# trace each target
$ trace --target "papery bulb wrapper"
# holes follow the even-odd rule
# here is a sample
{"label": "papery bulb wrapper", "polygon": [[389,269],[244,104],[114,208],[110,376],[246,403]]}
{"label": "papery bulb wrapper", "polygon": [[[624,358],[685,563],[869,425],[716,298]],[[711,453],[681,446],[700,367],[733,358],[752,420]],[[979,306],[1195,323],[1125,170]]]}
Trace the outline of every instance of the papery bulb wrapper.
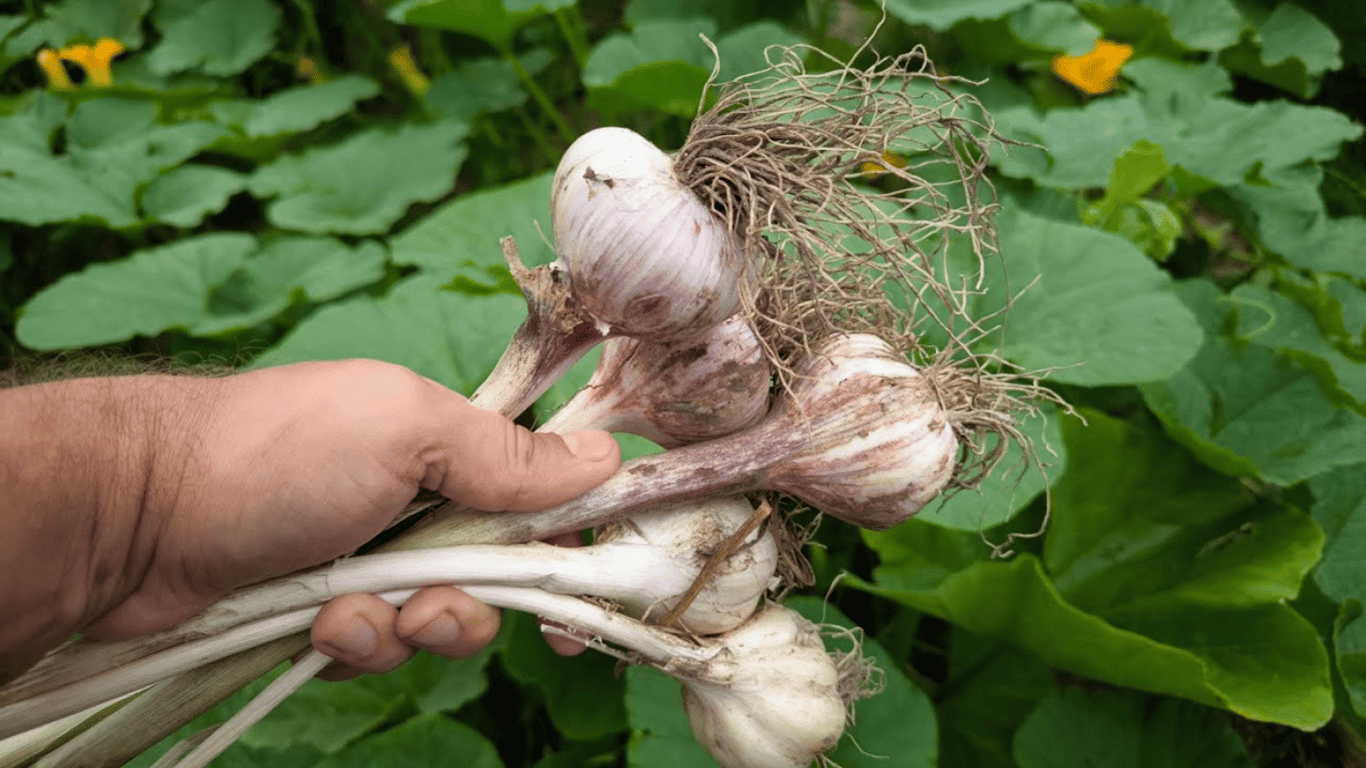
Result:
{"label": "papery bulb wrapper", "polygon": [[737,312],[743,270],[735,243],[725,224],[673,175],[671,159],[642,136],[623,128],[599,128],[584,134],[570,146],[558,165],[552,189],[552,221],[557,253],[569,276],[574,295],[591,316],[624,335],[652,339],[674,339],[694,336]]}

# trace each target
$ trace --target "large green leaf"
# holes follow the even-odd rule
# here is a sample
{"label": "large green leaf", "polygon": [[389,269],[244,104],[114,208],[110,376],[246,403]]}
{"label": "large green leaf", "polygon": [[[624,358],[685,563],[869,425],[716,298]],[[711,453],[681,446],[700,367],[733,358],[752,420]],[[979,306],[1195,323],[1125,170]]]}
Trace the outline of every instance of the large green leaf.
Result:
{"label": "large green leaf", "polygon": [[949,676],[936,699],[936,708],[941,730],[940,765],[980,768],[1017,768],[1010,746],[1016,730],[1041,700],[1058,690],[1057,675],[1038,658],[999,641],[983,639],[954,626],[949,635]]}
{"label": "large green leaf", "polygon": [[936,525],[954,529],[975,531],[988,529],[1005,522],[1030,503],[1043,491],[1046,479],[1051,484],[1067,469],[1067,449],[1063,442],[1056,410],[1050,408],[1026,419],[1020,430],[1032,443],[1033,455],[1038,464],[1026,457],[1021,447],[1013,439],[1000,461],[975,489],[958,491],[921,511],[917,519]]}
{"label": "large green leaf", "polygon": [[197,68],[206,74],[221,76],[237,74],[270,52],[274,44],[274,32],[282,17],[280,9],[268,0],[205,0],[190,12],[164,28],[162,40],[148,54],[147,65],[154,74],[163,75]]}
{"label": "large green leaf", "polygon": [[629,32],[610,35],[595,45],[583,69],[582,79],[592,98],[604,105],[615,110],[652,108],[687,117],[696,111],[701,92],[711,68],[711,54],[698,36],[716,37],[716,24],[708,18],[672,19],[643,22]]}
{"label": "large green leaf", "polygon": [[350,113],[358,101],[372,97],[379,93],[379,84],[372,79],[363,75],[347,74],[320,84],[299,86],[276,93],[264,99],[247,102],[251,106],[238,125],[245,135],[253,138],[295,133],[309,130],[327,121]]}
{"label": "large green leaf", "polygon": [[249,180],[250,191],[259,197],[277,197],[267,208],[267,217],[278,227],[313,233],[371,234],[385,232],[414,202],[435,200],[453,188],[455,176],[468,151],[460,141],[468,130],[464,123],[442,122],[429,125],[405,124],[394,130],[375,129],[359,133],[337,144],[285,156],[259,169]]}
{"label": "large green leaf", "polygon": [[983,311],[1003,306],[1007,289],[1019,292],[1026,287],[1012,306],[1006,327],[1005,354],[1027,369],[1061,368],[1050,376],[1053,380],[1090,386],[1157,381],[1177,371],[1200,349],[1201,331],[1193,316],[1170,291],[1168,277],[1126,239],[1090,228],[1045,218],[1019,210],[1007,209],[999,219],[1002,252],[1006,254],[1009,282],[994,274],[993,293]]}
{"label": "large green leaf", "polygon": [[[1257,32],[1254,38],[1224,52],[1219,58],[1220,63],[1231,71],[1264,81],[1306,98],[1313,97],[1318,89],[1324,72],[1342,67],[1340,43],[1334,31],[1298,4],[1283,2],[1257,20]],[[1244,8],[1255,13],[1263,9],[1248,3]]]}
{"label": "large green leaf", "polygon": [[625,706],[632,731],[627,748],[628,765],[632,768],[716,768],[717,764],[693,736],[681,703],[681,686],[678,681],[650,667],[633,666],[626,670]]}
{"label": "large green leaf", "polygon": [[1147,94],[1171,96],[1178,94],[1198,94],[1211,97],[1229,94],[1233,89],[1233,83],[1227,72],[1213,60],[1200,64],[1183,63],[1161,58],[1140,58],[1125,64],[1123,71],[1124,75]]}
{"label": "large green leaf", "polygon": [[318,763],[318,768],[370,768],[383,765],[404,766],[408,768],[439,768],[456,765],[466,768],[504,768],[496,749],[484,736],[467,725],[437,714],[429,714],[410,719],[395,727],[366,738]]}
{"label": "large green leaf", "polygon": [[285,700],[267,717],[250,729],[240,740],[249,747],[283,749],[297,745],[306,745],[326,754],[338,753],[347,745],[378,727],[398,711],[404,703],[404,697],[396,692],[375,688],[358,679],[335,684],[312,679]]}
{"label": "large green leaf", "polygon": [[142,47],[143,37],[141,23],[152,4],[152,0],[63,0],[46,6],[42,18],[19,33],[19,45],[31,52],[40,45],[47,45],[55,48],[76,42],[92,43],[103,36],[117,39],[131,51]]}
{"label": "large green leaf", "polygon": [[1283,355],[1259,346],[1240,343],[1218,335],[1231,308],[1211,281],[1195,280],[1178,285],[1180,297],[1205,321],[1208,333],[1203,348],[1193,361],[1167,381],[1140,387],[1145,400],[1172,437],[1190,449],[1204,462],[1226,474],[1252,476],[1285,486],[1340,466],[1366,461],[1366,419],[1352,411],[1338,408],[1324,392],[1314,374]]}
{"label": "large green leaf", "polygon": [[1346,274],[1366,280],[1366,260],[1360,257],[1366,250],[1366,218],[1357,215],[1331,219],[1318,190],[1323,181],[1323,172],[1317,164],[1306,164],[1279,173],[1275,185],[1243,184],[1228,187],[1226,191],[1239,205],[1243,214],[1254,224],[1256,233],[1268,249],[1283,256],[1291,264],[1302,268]]}
{"label": "large green leaf", "polygon": [[375,358],[403,365],[465,394],[471,394],[492,368],[505,344],[526,314],[523,300],[506,294],[475,296],[440,288],[444,280],[420,274],[404,279],[382,298],[359,296],[326,305],[295,326],[281,342],[252,361],[256,367],[319,359]]}
{"label": "large green leaf", "polygon": [[1034,0],[887,0],[886,9],[888,13],[910,24],[925,24],[937,29],[947,29],[963,19],[989,19],[996,18],[1031,4]]}
{"label": "large green leaf", "polygon": [[125,340],[137,335],[155,335],[171,328],[192,328],[207,317],[210,291],[246,263],[248,256],[256,250],[256,240],[247,234],[219,233],[185,239],[165,246],[140,251],[120,261],[92,265],[80,272],[67,275],[32,298],[22,309],[15,332],[21,342],[33,349],[55,349],[86,346]]}
{"label": "large green leaf", "polygon": [[1045,542],[1043,559],[1059,593],[1073,605],[1105,617],[1171,611],[1189,605],[1217,608],[1263,605],[1294,598],[1304,577],[1318,560],[1323,536],[1306,514],[1282,508],[1230,516],[1251,501],[1237,482],[1209,471],[1157,434],[1089,410],[1081,412],[1087,423],[1069,419],[1062,425],[1071,459],[1069,470],[1053,490],[1053,520]]}
{"label": "large green leaf", "polygon": [[863,534],[882,562],[875,572],[875,585],[850,579],[848,583],[943,618],[976,634],[1006,641],[1031,652],[1056,668],[1119,685],[1170,695],[1232,710],[1249,718],[1284,723],[1307,729],[1319,728],[1332,715],[1333,701],[1326,654],[1314,628],[1284,604],[1215,611],[1205,608],[1160,613],[1145,624],[1132,619],[1127,627],[1115,626],[1066,602],[1055,590],[1037,557],[1025,553],[1008,562],[962,562],[985,549],[975,534],[943,531],[930,534],[926,524],[913,520],[887,532]]}
{"label": "large green leaf", "polygon": [[542,236],[551,230],[549,203],[552,174],[546,173],[500,187],[463,194],[405,230],[391,241],[392,259],[396,264],[416,266],[430,274],[458,280],[459,284],[475,290],[516,290],[507,271],[500,247],[501,237],[510,236],[515,238],[522,261],[528,265],[547,263],[555,258]]}
{"label": "large green leaf", "polygon": [[1014,753],[1020,768],[1090,768],[1095,765],[1110,768],[1251,768],[1254,764],[1237,732],[1232,728],[1227,715],[1200,705],[1172,700],[1157,700],[1132,692],[1069,688],[1042,702],[1021,727],[1014,741]]}
{"label": "large green leaf", "polygon": [[[479,114],[507,110],[524,104],[529,96],[510,61],[499,58],[481,58],[461,62],[456,68],[433,79],[429,90],[424,96],[424,102],[430,109],[444,117],[463,120]],[[519,57],[523,67],[533,75],[547,67],[553,58],[547,49],[537,48]]]}
{"label": "large green leaf", "polygon": [[1366,463],[1342,468],[1310,480],[1309,485],[1314,497],[1313,515],[1328,537],[1322,560],[1314,573],[1314,579],[1325,595],[1343,605],[1334,634],[1334,644],[1339,670],[1353,706],[1358,714],[1366,713],[1366,620],[1361,607],[1366,604],[1366,575],[1361,566],[1366,554]]}
{"label": "large green leaf", "polygon": [[245,189],[247,180],[245,175],[220,167],[188,163],[172,169],[153,180],[141,195],[140,204],[143,214],[147,219],[170,224],[183,228],[191,228],[200,224],[207,215],[221,211],[232,195]]}
{"label": "large green leaf", "polygon": [[1044,51],[1080,55],[1091,52],[1101,32],[1081,15],[1075,5],[1059,0],[1038,0],[1011,13],[1007,18],[1008,26],[1011,33],[1020,40]]}
{"label": "large green leaf", "polygon": [[542,0],[526,10],[513,11],[508,9],[502,0],[404,0],[391,8],[388,15],[395,22],[458,32],[482,38],[501,51],[511,50],[514,33],[523,25],[545,13],[544,5],[560,6],[562,2]]}
{"label": "large green leaf", "polygon": [[1223,98],[1208,98],[1199,94],[1176,96],[1163,94],[1147,96],[1134,95],[1096,100],[1081,108],[1054,108],[1041,118],[1025,107],[1000,112],[997,127],[1009,137],[1035,142],[1045,149],[1014,148],[994,160],[1007,175],[1028,177],[1043,185],[1062,188],[1105,187],[1111,161],[1143,138],[1162,147],[1168,161],[1197,176],[1220,185],[1236,185],[1253,175],[1275,182],[1307,160],[1326,160],[1336,155],[1342,142],[1360,137],[1362,129],[1341,113],[1324,107],[1301,106],[1284,101],[1267,101],[1249,105]]}
{"label": "large green leaf", "polygon": [[544,692],[547,711],[560,732],[573,739],[593,739],[623,730],[628,726],[624,702],[625,681],[614,674],[615,660],[606,655],[592,651],[573,657],[560,657],[543,641],[537,620],[525,614],[512,614],[506,617],[509,624],[507,645],[501,651],[503,667],[518,681],[538,687]]}

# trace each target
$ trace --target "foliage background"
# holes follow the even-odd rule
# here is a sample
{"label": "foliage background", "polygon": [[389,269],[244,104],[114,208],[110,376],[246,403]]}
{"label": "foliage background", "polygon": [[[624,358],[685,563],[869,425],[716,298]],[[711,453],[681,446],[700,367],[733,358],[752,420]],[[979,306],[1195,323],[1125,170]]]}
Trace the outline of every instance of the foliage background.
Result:
{"label": "foliage background", "polygon": [[[988,544],[1043,522],[1043,479],[1015,468],[887,533],[862,535],[828,523],[810,551],[819,583],[794,603],[815,617],[861,625],[887,674],[887,691],[863,704],[836,761],[851,766],[1363,765],[1360,731],[1366,708],[1366,577],[1359,565],[1366,543],[1366,184],[1362,122],[1365,8],[1336,0],[889,0],[872,46],[889,55],[923,44],[942,70],[986,83],[971,87],[1006,136],[1033,144],[994,155],[1002,247],[1012,286],[1035,283],[1013,309],[1004,354],[1026,368],[1059,368],[1050,381],[1083,418],[1051,414],[1032,426],[1047,452],[1052,517],[1045,537],[1016,540],[1014,557],[992,560]],[[515,234],[529,263],[548,261],[548,174],[568,141],[597,124],[627,125],[669,149],[681,144],[713,60],[697,34],[716,40],[724,79],[762,67],[765,45],[806,42],[847,58],[879,21],[874,4],[844,0],[362,0],[30,0],[0,3],[0,350],[23,361],[88,349],[255,366],[358,355],[392,360],[468,393],[488,371],[523,311],[497,250],[498,237]],[[638,668],[616,677],[607,658],[556,659],[542,646],[532,620],[512,615],[496,647],[467,662],[421,657],[392,675],[307,687],[221,759],[221,765],[709,766],[687,732],[672,680]],[[34,53],[109,37],[126,47],[104,88],[73,67],[74,90],[49,89]],[[1054,55],[1087,53],[1099,36],[1134,46],[1111,93],[1088,97],[1050,71]],[[590,359],[525,417],[542,417],[587,378]],[[1008,284],[997,274],[982,309],[1004,301]],[[407,48],[413,66],[394,66],[390,52]],[[652,449],[627,439],[628,454]]]}

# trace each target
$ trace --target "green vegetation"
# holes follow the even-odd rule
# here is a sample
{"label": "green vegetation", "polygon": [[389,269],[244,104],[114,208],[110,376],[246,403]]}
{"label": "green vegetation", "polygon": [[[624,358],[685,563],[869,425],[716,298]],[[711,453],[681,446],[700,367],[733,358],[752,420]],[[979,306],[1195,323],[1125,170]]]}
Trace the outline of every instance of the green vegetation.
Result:
{"label": "green vegetation", "polygon": [[[889,532],[863,534],[827,521],[810,551],[818,583],[794,603],[809,615],[861,626],[886,674],[886,691],[864,703],[834,759],[844,767],[1366,766],[1361,735],[1366,708],[1366,394],[1366,55],[1344,44],[1366,35],[1366,12],[1338,0],[889,0],[884,24],[872,2],[751,0],[32,0],[0,3],[0,350],[22,360],[89,349],[250,365],[362,356],[399,362],[467,394],[484,378],[524,312],[497,245],[514,234],[528,264],[549,262],[549,174],[570,140],[595,125],[626,125],[670,150],[682,142],[715,59],[698,33],[715,42],[723,80],[764,67],[765,46],[810,43],[844,59],[866,38],[884,55],[921,46],[980,99],[1013,145],[993,157],[1003,261],[978,309],[991,312],[1019,291],[1000,349],[1024,369],[1056,369],[1046,381],[1078,409],[1031,424],[1047,468],[1051,514],[1045,536],[1015,539],[1010,558],[992,558],[992,545],[1044,523],[1044,477],[1008,459],[977,493],[961,493]],[[672,680],[595,655],[561,660],[544,647],[531,618],[511,615],[496,647],[466,662],[421,657],[392,675],[306,687],[220,759],[222,765],[708,766],[709,758],[690,739]],[[537,405],[541,419],[588,377],[589,359]],[[1082,60],[1100,38],[1129,46]]]}

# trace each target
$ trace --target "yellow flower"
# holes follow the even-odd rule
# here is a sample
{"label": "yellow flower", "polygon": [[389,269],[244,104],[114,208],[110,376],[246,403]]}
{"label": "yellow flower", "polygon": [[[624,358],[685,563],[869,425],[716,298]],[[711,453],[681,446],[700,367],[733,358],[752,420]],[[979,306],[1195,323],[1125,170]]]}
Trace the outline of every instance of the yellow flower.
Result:
{"label": "yellow flower", "polygon": [[49,48],[43,48],[36,54],[36,61],[47,77],[51,88],[55,90],[70,90],[74,87],[62,63],[62,59],[58,53]]}
{"label": "yellow flower", "polygon": [[430,87],[430,83],[426,76],[420,71],[408,48],[404,46],[392,51],[389,55],[389,61],[410,91],[419,98],[425,95]]}
{"label": "yellow flower", "polygon": [[1088,95],[1096,95],[1107,92],[1113,88],[1119,72],[1123,65],[1133,54],[1132,46],[1102,39],[1098,39],[1093,50],[1089,53],[1079,56],[1058,55],[1052,60],[1052,70],[1060,78],[1078,88]]}
{"label": "yellow flower", "polygon": [[[867,178],[875,178],[887,172],[883,164],[875,161],[870,160],[864,162],[861,167],[862,174]],[[881,160],[889,166],[900,169],[905,167],[907,163],[906,159],[888,150],[881,153]]]}
{"label": "yellow flower", "polygon": [[304,56],[300,56],[296,71],[297,76],[310,82],[315,85],[323,82],[323,78],[321,73],[315,62],[310,57]]}
{"label": "yellow flower", "polygon": [[69,61],[79,65],[85,72],[89,83],[95,87],[110,87],[113,83],[110,66],[113,59],[125,50],[123,45],[118,41],[110,38],[101,38],[94,45],[80,44],[65,47],[55,52],[48,48],[40,50],[36,58],[39,65],[46,74],[52,88],[62,90],[71,89],[73,86],[62,65],[62,61]]}

